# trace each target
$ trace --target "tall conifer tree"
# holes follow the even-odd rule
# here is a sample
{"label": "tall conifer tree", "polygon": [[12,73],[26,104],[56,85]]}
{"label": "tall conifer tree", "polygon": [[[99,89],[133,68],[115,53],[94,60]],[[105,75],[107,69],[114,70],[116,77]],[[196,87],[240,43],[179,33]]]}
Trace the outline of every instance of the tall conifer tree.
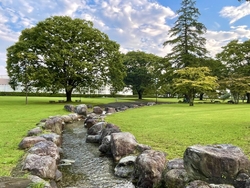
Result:
{"label": "tall conifer tree", "polygon": [[195,0],[182,0],[181,6],[180,10],[177,11],[178,17],[173,28],[170,29],[169,33],[170,39],[163,43],[164,46],[169,45],[173,45],[172,52],[166,55],[167,57],[174,67],[179,68],[194,66],[203,66],[198,63],[197,58],[205,57],[207,51],[205,47],[206,39],[202,35],[206,32],[206,28],[203,24],[198,22],[198,18],[200,15],[199,10],[195,6]]}

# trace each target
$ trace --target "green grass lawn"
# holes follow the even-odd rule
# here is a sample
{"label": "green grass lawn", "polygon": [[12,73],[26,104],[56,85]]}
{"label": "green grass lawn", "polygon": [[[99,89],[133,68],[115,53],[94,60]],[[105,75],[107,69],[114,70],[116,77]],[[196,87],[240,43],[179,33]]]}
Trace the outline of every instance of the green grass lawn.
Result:
{"label": "green grass lawn", "polygon": [[[127,131],[134,134],[139,143],[150,145],[154,149],[164,151],[168,154],[168,159],[182,157],[184,151],[187,146],[198,144],[211,144],[228,143],[236,145],[242,148],[247,155],[250,156],[250,150],[249,146],[250,138],[250,118],[249,114],[250,104],[240,104],[236,105],[228,104],[197,104],[193,107],[189,107],[188,104],[163,104],[154,106],[135,109],[130,109],[124,112],[114,114],[107,117],[106,121],[117,124],[123,131]],[[38,97],[28,97],[28,105],[25,105],[25,97],[14,97],[0,96],[0,112],[1,116],[0,125],[0,176],[9,176],[12,168],[15,166],[20,158],[25,152],[18,149],[18,145],[24,136],[26,136],[28,130],[34,128],[37,122],[49,116],[57,115],[70,114],[64,108],[65,103],[49,103],[50,100],[63,100],[66,98]],[[83,98],[81,103],[87,104],[98,105],[116,102],[123,102],[134,101],[137,99],[131,98]],[[165,99],[159,98],[157,102],[177,102],[177,99]],[[155,99],[146,99],[145,101],[155,101]],[[79,100],[79,98],[72,98],[72,101]],[[80,103],[71,103],[75,105]]]}
{"label": "green grass lawn", "polygon": [[[25,137],[27,134],[28,130],[34,128],[39,121],[49,116],[58,115],[69,114],[69,112],[65,111],[64,108],[65,103],[48,103],[52,100],[56,101],[61,100],[66,100],[62,97],[28,97],[28,105],[25,104],[25,97],[18,97],[0,96],[0,112],[1,116],[0,123],[0,176],[9,176],[12,168],[15,166],[20,158],[24,153],[24,151],[18,149],[18,145],[24,136]],[[113,102],[117,101],[117,99],[113,98],[81,98],[83,104],[99,105]],[[134,99],[126,98],[127,99],[118,98],[118,101],[119,102],[130,101]],[[79,100],[79,98],[72,98],[72,101]],[[78,103],[71,103],[76,105],[80,103]]]}
{"label": "green grass lawn", "polygon": [[167,158],[170,159],[183,157],[183,153],[188,146],[199,144],[205,145],[210,144],[232,144],[241,147],[246,155],[250,156],[250,117],[249,112],[250,108],[250,104],[240,104],[236,105],[230,104],[197,104],[193,107],[190,107],[186,104],[163,104],[154,106],[135,109],[115,114],[106,118],[106,122],[111,122],[119,126],[122,131],[132,133],[136,138],[139,143],[150,145],[153,149],[163,151],[168,154]]}

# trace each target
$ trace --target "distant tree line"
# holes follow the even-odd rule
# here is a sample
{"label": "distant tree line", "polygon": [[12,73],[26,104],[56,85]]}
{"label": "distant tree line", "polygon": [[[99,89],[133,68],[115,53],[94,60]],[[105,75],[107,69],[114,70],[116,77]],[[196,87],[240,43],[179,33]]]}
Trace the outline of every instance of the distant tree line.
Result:
{"label": "distant tree line", "polygon": [[201,101],[205,97],[216,98],[226,95],[229,91],[234,103],[238,103],[240,99],[246,97],[248,103],[250,103],[250,85],[249,81],[250,75],[250,40],[242,42],[234,40],[224,46],[222,52],[218,53],[215,58],[211,57],[207,49],[205,48],[206,40],[203,36],[206,32],[206,26],[198,21],[200,15],[199,11],[195,6],[195,0],[182,0],[181,7],[177,12],[178,16],[174,25],[169,31],[169,39],[164,42],[163,46],[171,45],[172,49],[165,57],[160,57],[156,55],[140,51],[133,51],[123,54],[119,51],[119,45],[114,41],[110,40],[106,34],[93,27],[93,22],[80,19],[73,19],[67,16],[56,16],[48,18],[31,28],[23,30],[18,41],[12,46],[7,49],[7,69],[10,80],[10,84],[14,90],[17,85],[22,85],[26,93],[34,89],[51,93],[56,93],[63,89],[65,92],[67,101],[71,101],[72,94],[73,90],[80,90],[86,87],[97,88],[107,84],[112,87],[112,92],[115,93],[122,90],[126,87],[130,88],[141,100],[145,94],[151,94],[156,96],[179,96],[192,107],[194,104],[194,98],[198,96]]}

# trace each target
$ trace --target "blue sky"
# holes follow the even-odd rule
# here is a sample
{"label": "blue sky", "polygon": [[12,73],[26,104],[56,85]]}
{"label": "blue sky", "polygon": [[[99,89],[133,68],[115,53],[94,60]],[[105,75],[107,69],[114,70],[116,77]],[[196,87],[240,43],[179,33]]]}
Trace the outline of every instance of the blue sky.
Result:
{"label": "blue sky", "polygon": [[[162,56],[164,56],[171,51],[171,46],[167,46],[163,48],[162,43],[168,39],[168,32],[175,22],[177,17],[176,12],[181,6],[181,0],[0,0],[0,75],[6,75],[6,49],[17,42],[20,34],[23,29],[35,26],[38,22],[55,15],[67,15],[73,18],[80,18],[93,21],[95,27],[108,35],[110,39],[115,41],[121,45],[120,50],[125,53],[131,50],[140,50]],[[230,40],[238,39],[243,41],[250,39],[250,3],[240,2],[237,0],[197,0],[196,5],[201,14],[199,19],[207,28],[207,32],[204,36],[207,40],[206,46],[212,56],[221,51],[221,47],[226,45]]]}

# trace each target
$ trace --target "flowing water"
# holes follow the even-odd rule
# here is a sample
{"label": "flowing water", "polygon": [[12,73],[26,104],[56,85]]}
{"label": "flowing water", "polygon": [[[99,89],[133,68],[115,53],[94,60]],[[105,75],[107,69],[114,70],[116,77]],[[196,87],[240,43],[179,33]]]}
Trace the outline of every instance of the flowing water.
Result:
{"label": "flowing water", "polygon": [[134,187],[132,183],[129,180],[116,177],[113,172],[114,168],[114,164],[113,159],[105,156],[101,156],[98,149],[98,145],[91,143],[86,143],[86,134],[87,130],[84,128],[84,124],[81,120],[81,122],[76,122],[72,124],[67,124],[64,129],[62,146],[63,152],[62,159],[67,159],[76,161],[70,165],[65,165],[59,166],[59,170],[63,173],[63,179],[58,185],[59,188],[116,188],[130,188]]}

